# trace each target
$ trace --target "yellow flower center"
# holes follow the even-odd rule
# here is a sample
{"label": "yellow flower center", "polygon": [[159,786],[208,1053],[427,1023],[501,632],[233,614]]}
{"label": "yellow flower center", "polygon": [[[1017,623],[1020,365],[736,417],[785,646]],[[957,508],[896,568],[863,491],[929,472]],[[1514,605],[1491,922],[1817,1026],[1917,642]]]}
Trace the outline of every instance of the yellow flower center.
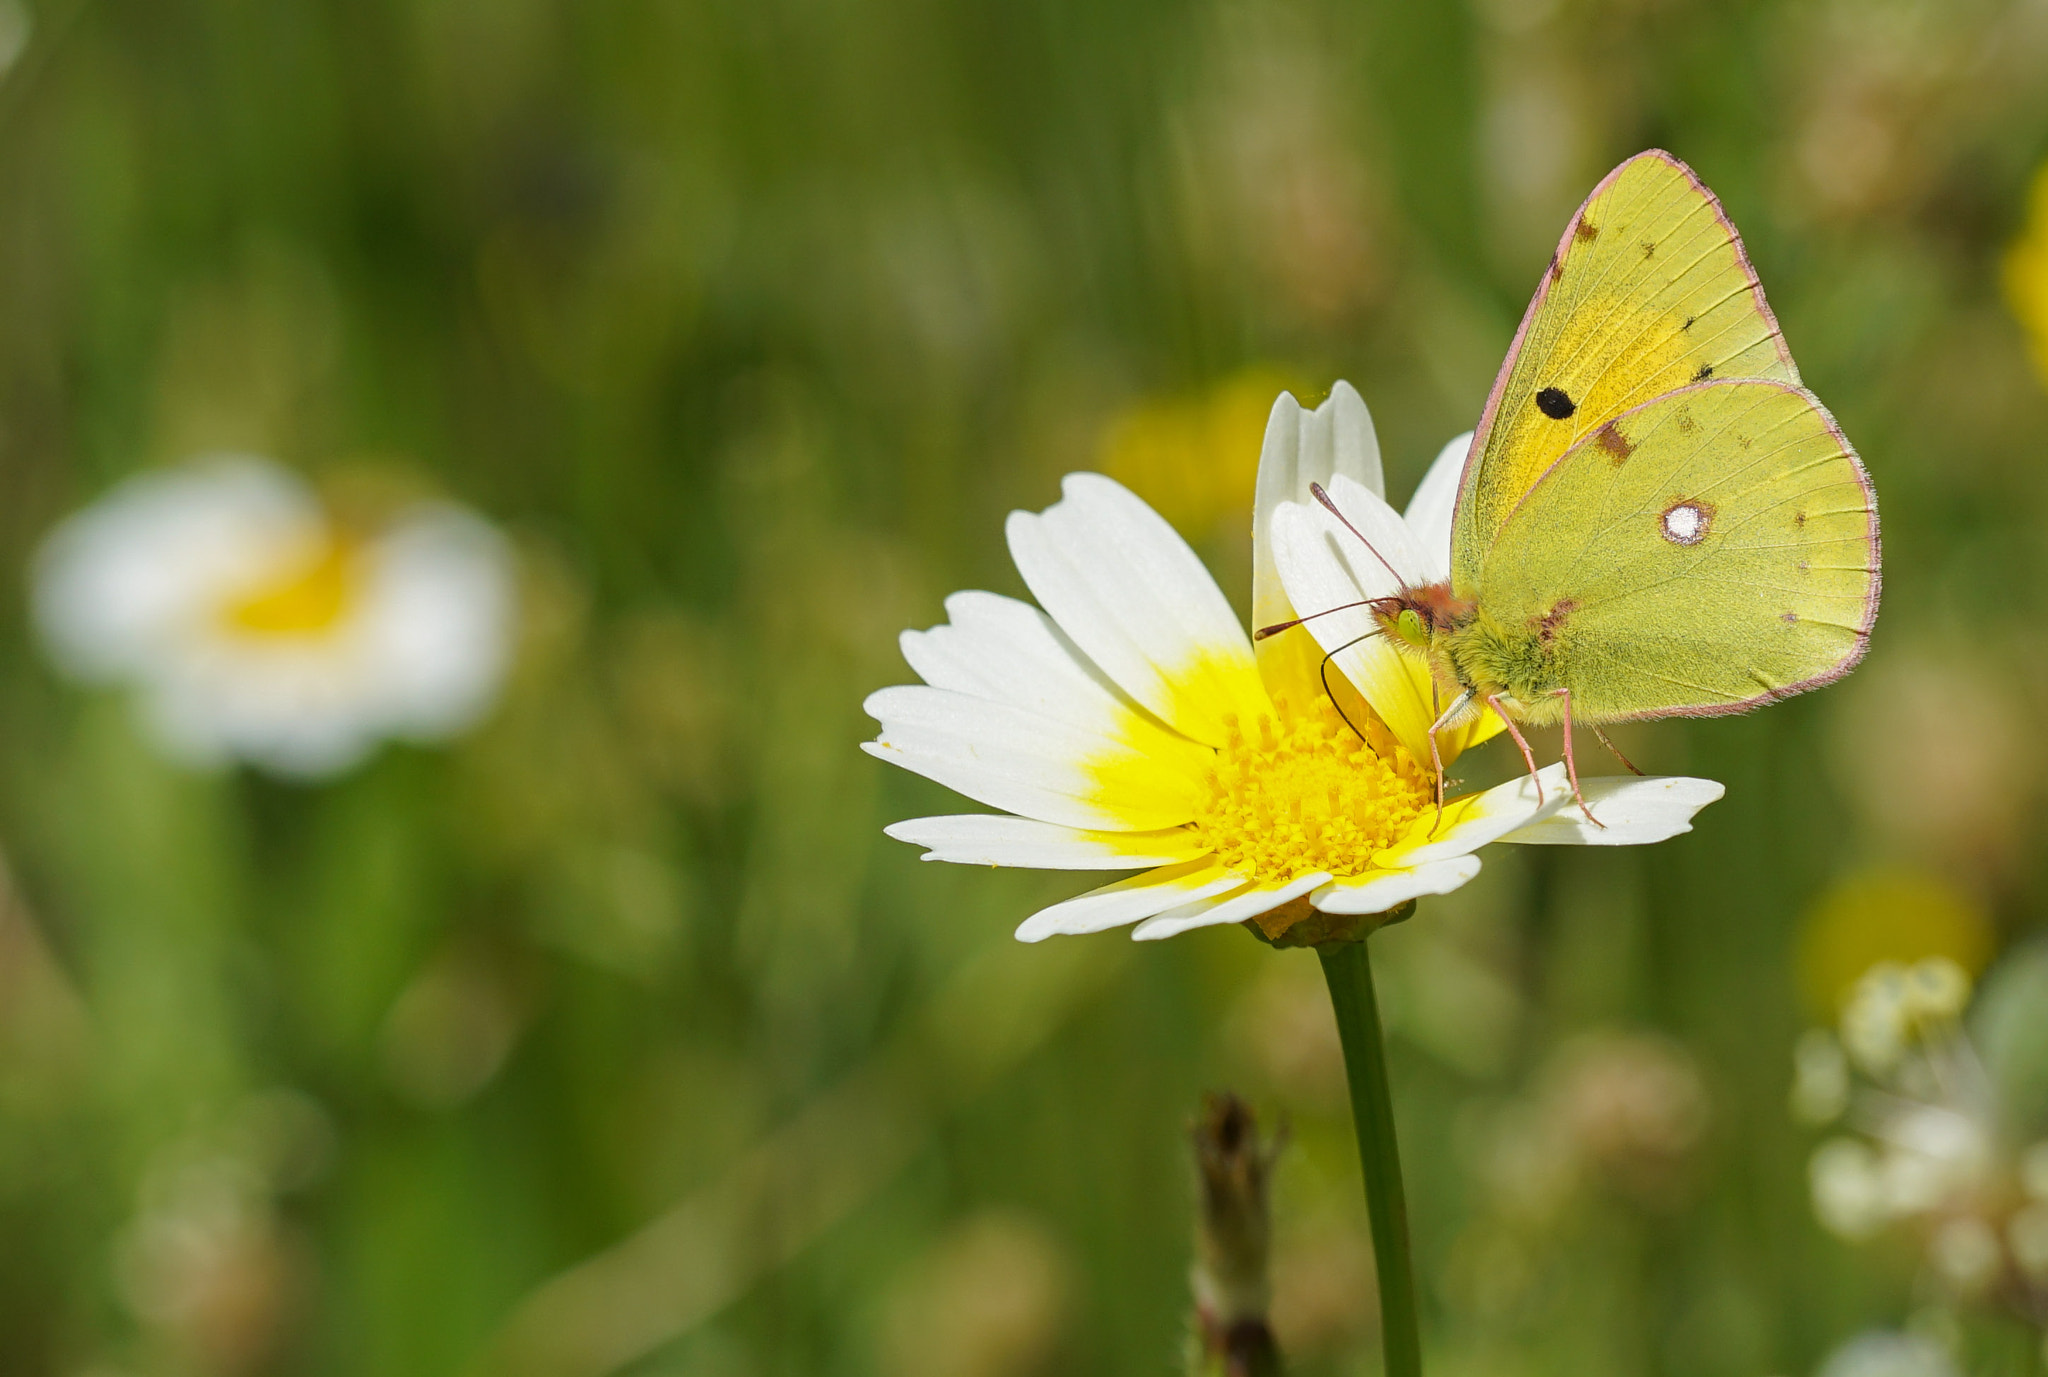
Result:
{"label": "yellow flower center", "polygon": [[292,637],[317,635],[335,628],[353,607],[360,584],[360,559],[352,542],[330,538],[311,551],[303,561],[287,567],[282,576],[244,591],[227,603],[223,615],[230,629],[256,637]]}
{"label": "yellow flower center", "polygon": [[1375,718],[1361,720],[1365,741],[1346,724],[1326,698],[1319,696],[1306,714],[1294,711],[1284,697],[1276,696],[1274,716],[1262,716],[1248,730],[1229,718],[1227,743],[1218,752],[1193,827],[1225,866],[1261,883],[1275,883],[1318,871],[1342,878],[1372,870],[1374,856],[1402,837],[1435,795],[1428,774]]}

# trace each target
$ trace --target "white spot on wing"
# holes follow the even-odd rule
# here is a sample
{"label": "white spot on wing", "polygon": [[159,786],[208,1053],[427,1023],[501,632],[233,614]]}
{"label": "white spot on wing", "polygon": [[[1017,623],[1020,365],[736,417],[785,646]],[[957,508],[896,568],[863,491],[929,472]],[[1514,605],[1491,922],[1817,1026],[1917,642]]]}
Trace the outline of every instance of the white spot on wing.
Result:
{"label": "white spot on wing", "polygon": [[1698,543],[1706,535],[1709,523],[1709,515],[1701,506],[1690,502],[1680,502],[1665,510],[1660,518],[1663,537],[1676,544],[1690,546]]}

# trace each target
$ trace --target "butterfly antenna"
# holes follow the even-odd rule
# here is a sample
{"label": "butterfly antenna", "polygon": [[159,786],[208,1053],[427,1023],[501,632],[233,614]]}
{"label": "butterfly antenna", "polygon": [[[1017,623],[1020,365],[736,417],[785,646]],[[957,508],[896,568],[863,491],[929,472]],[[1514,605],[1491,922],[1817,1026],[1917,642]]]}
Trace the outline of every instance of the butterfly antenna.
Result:
{"label": "butterfly antenna", "polygon": [[1326,653],[1319,664],[1319,677],[1326,697],[1345,724],[1363,743],[1370,744],[1365,735],[1349,717],[1331,686],[1328,674],[1330,663],[1335,655],[1378,633],[1376,631],[1365,633]]}
{"label": "butterfly antenna", "polygon": [[1408,582],[1341,511],[1320,484],[1311,482],[1310,491],[1317,501],[1339,521],[1382,565],[1399,586],[1406,586]]}
{"label": "butterfly antenna", "polygon": [[[1255,631],[1253,637],[1255,641],[1263,640],[1317,618],[1337,612],[1370,605],[1376,599],[1362,599],[1328,608],[1287,621],[1261,628]],[[1366,635],[1379,634],[1375,631]]]}

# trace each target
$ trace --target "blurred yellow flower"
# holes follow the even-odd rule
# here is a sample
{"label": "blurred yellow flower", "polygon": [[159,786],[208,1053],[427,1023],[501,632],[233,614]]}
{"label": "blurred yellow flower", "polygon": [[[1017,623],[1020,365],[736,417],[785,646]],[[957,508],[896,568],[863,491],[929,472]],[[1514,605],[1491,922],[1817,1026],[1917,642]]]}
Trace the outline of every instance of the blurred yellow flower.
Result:
{"label": "blurred yellow flower", "polygon": [[2029,193],[2027,216],[2021,232],[2006,251],[2003,266],[2003,282],[2008,305],[2027,332],[2035,364],[2044,381],[2048,383],[2048,163],[2036,171]]}
{"label": "blurred yellow flower", "polygon": [[1913,964],[1934,956],[1948,959],[1970,977],[1980,973],[1992,954],[1993,936],[1988,919],[1972,897],[1938,876],[1915,870],[1890,867],[1860,872],[1840,879],[1821,895],[1806,915],[1800,941],[1798,968],[1802,991],[1815,1015],[1833,1019],[1867,971],[1882,962]]}
{"label": "blurred yellow flower", "polygon": [[1198,393],[1139,401],[1113,418],[1105,428],[1098,449],[1098,468],[1140,495],[1179,532],[1192,539],[1205,538],[1226,522],[1247,523],[1251,517],[1257,457],[1274,398],[1289,387],[1289,378],[1269,366],[1251,366]]}

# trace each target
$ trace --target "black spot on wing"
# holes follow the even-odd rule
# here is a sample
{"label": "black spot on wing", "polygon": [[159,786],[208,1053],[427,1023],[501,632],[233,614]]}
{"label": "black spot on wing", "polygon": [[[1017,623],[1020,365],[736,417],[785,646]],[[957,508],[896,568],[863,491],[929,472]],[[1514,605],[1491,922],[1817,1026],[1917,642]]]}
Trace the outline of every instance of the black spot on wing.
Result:
{"label": "black spot on wing", "polygon": [[1538,409],[1546,416],[1554,420],[1569,419],[1577,409],[1576,403],[1562,389],[1552,386],[1544,388],[1537,393],[1535,399]]}

